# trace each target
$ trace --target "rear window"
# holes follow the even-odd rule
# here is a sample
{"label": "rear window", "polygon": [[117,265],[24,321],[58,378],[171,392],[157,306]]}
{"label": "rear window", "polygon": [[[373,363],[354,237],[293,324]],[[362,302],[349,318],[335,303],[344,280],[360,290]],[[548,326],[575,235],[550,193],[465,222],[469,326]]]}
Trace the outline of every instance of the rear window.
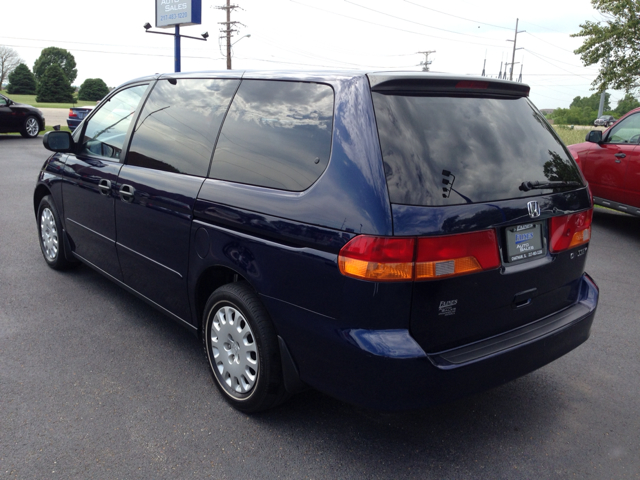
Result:
{"label": "rear window", "polygon": [[523,182],[569,181],[583,183],[574,160],[567,154],[561,142],[536,109],[526,98],[496,98],[431,96],[372,92],[387,182],[392,203],[425,206],[435,206],[492,201],[551,193],[549,189],[524,191],[519,188]]}

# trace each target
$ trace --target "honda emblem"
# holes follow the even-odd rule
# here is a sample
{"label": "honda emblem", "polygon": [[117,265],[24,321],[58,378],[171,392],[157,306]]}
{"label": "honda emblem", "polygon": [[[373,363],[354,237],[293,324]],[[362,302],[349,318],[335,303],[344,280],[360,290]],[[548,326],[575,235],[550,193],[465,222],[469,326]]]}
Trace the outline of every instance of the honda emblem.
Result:
{"label": "honda emblem", "polygon": [[527,205],[530,218],[536,218],[540,216],[541,212],[539,205],[537,201],[529,201]]}

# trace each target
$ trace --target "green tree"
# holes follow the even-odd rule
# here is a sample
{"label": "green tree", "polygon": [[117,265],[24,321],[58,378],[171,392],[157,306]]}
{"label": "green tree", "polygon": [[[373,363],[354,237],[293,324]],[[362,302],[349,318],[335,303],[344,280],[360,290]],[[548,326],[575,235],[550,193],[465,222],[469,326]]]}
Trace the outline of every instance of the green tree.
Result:
{"label": "green tree", "polygon": [[[588,97],[575,97],[570,105],[570,108],[575,107],[583,108],[586,107],[592,110],[595,110],[596,115],[598,111],[601,95],[600,93],[595,93]],[[603,111],[611,110],[610,103],[610,98],[611,94],[605,92],[605,98],[604,107]]]}
{"label": "green tree", "polygon": [[[598,116],[600,97],[600,93],[595,93],[588,97],[582,97],[578,96],[574,98],[570,105],[570,109],[556,109],[553,113],[548,116],[553,119],[555,124],[570,125],[592,125],[594,121]],[[604,112],[612,114],[610,104],[610,94],[605,93]]]}
{"label": "green tree", "polygon": [[640,107],[640,102],[632,94],[628,93],[620,100],[619,100],[616,108],[614,111],[614,115],[618,118],[635,108]]}
{"label": "green tree", "polygon": [[597,118],[597,110],[594,110],[587,106],[583,107],[573,106],[568,109],[564,109],[560,108],[555,110],[550,116],[554,121],[555,124],[566,125],[592,125],[594,120]]}
{"label": "green tree", "polygon": [[74,102],[73,94],[74,90],[70,85],[70,83],[59,65],[53,64],[47,68],[38,83],[36,93],[36,102],[58,102],[69,103]]}
{"label": "green tree", "polygon": [[77,76],[77,72],[75,59],[69,51],[56,47],[49,47],[42,50],[41,54],[34,64],[33,71],[37,81],[40,82],[49,66],[54,65],[54,64],[59,66],[70,84],[74,82]]}
{"label": "green tree", "polygon": [[78,95],[78,100],[96,101],[100,100],[109,93],[109,89],[103,80],[99,78],[94,79],[86,79],[80,87]]}
{"label": "green tree", "polygon": [[9,84],[7,90],[8,94],[25,94],[32,95],[36,93],[36,81],[34,76],[26,64],[22,63],[21,62],[9,76]]}
{"label": "green tree", "polygon": [[600,64],[599,74],[592,84],[600,93],[608,88],[624,90],[628,92],[639,86],[638,81],[640,74],[640,3],[636,0],[591,0],[592,6],[602,14],[603,20],[596,22],[588,21],[580,25],[581,31],[571,36],[584,38],[583,45],[574,52],[579,55],[585,66]]}

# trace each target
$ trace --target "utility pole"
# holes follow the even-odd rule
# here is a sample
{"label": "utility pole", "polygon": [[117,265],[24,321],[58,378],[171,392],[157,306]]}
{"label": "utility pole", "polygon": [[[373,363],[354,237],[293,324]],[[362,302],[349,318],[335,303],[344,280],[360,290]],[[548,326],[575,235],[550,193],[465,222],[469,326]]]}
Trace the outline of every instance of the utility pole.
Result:
{"label": "utility pole", "polygon": [[598,118],[602,116],[606,97],[606,91],[604,91],[601,93],[600,102],[599,100]]}
{"label": "utility pole", "polygon": [[417,53],[426,55],[425,56],[425,58],[424,62],[420,62],[420,65],[423,66],[422,72],[423,71],[427,72],[429,71],[429,67],[431,64],[433,62],[428,60],[430,54],[435,53],[437,52],[435,51],[423,51],[421,52],[417,52]]}
{"label": "utility pole", "polygon": [[514,38],[513,40],[507,39],[507,41],[513,42],[513,49],[511,67],[509,80],[513,80],[513,67],[515,64],[515,51],[523,48],[516,48],[517,37],[518,33],[523,33],[527,31],[518,31],[518,23],[519,19],[517,19],[516,22],[516,26],[515,31]]}
{"label": "utility pole", "polygon": [[219,24],[224,25],[224,28],[221,28],[220,31],[223,35],[219,38],[226,38],[226,49],[227,69],[230,70],[232,69],[231,57],[231,38],[234,32],[238,30],[232,27],[238,24],[245,26],[239,22],[235,21],[231,22],[231,11],[240,7],[237,5],[231,5],[230,0],[226,0],[226,6],[214,7],[222,10],[226,10],[226,22],[218,22]]}
{"label": "utility pole", "polygon": [[522,77],[523,67],[523,63],[521,63],[521,68],[519,77],[517,81],[517,82],[522,83]]}
{"label": "utility pole", "polygon": [[[602,116],[603,115],[603,111],[606,98],[606,90],[603,90],[601,93],[598,112],[598,118]],[[605,60],[605,68],[607,67],[609,62],[608,58],[606,59]]]}

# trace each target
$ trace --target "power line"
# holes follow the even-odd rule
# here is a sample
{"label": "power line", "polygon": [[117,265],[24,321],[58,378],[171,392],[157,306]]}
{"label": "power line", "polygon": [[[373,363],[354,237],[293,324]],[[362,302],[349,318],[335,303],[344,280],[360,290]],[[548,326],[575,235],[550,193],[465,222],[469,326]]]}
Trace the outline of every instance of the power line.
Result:
{"label": "power line", "polygon": [[569,73],[572,75],[583,78],[588,78],[583,75],[577,74],[576,74],[565,69],[546,60],[537,54],[530,50],[526,49],[526,51],[527,51],[539,59],[559,69]]}
{"label": "power line", "polygon": [[565,61],[553,58],[540,54],[529,49],[525,49],[528,51],[541,57],[558,62],[564,63],[568,66],[575,68],[580,68],[584,69],[593,68],[595,67],[588,67],[566,63]]}
{"label": "power line", "polygon": [[548,44],[556,48],[564,51],[573,54],[574,52],[558,46],[553,43],[549,42],[538,37],[529,32],[525,32],[529,35],[537,39],[538,40]]}
{"label": "power line", "polygon": [[[317,55],[303,52],[298,50],[285,48],[273,42],[268,40],[262,39],[262,41],[268,44],[272,45],[281,50],[299,55],[310,58],[316,58],[327,61],[326,60],[334,62],[340,63],[354,67],[366,67],[365,65],[342,61],[331,58],[324,57]],[[368,65],[369,67],[382,68],[389,68],[389,65],[382,66],[378,66]]]}
{"label": "power line", "polygon": [[480,38],[486,41],[486,38],[482,36],[467,34],[428,25],[418,22],[406,19],[377,10],[354,2],[350,0],[343,0],[345,2],[367,10],[393,18],[410,23],[425,27],[458,35],[466,36],[476,38]]}
{"label": "power line", "polygon": [[[127,51],[127,52],[110,51],[98,50],[91,50],[74,48],[73,51],[78,52],[98,53],[109,54],[125,55],[146,56],[163,57],[167,57],[174,58],[174,55],[168,55],[148,53],[139,53]],[[216,58],[212,57],[194,56],[186,56],[182,55],[182,58],[202,59],[213,60],[222,59],[225,57],[220,57]],[[4,44],[4,46],[16,48],[28,48],[41,49],[42,47],[31,46],[25,45],[14,45]]]}
{"label": "power line", "polygon": [[446,41],[494,47],[499,48],[505,48],[501,45],[479,43],[449,38],[444,38],[440,36],[431,35],[399,28],[365,20],[355,17],[338,13],[303,3],[296,0],[289,0],[293,3],[334,15],[346,18],[352,20],[377,26],[403,32],[431,38],[435,38]]}
{"label": "power line", "polygon": [[444,12],[428,7],[419,4],[408,0],[403,0],[406,2],[427,10],[434,11],[438,13],[467,21],[477,24],[480,24],[494,27],[509,30],[511,30],[511,27],[506,27],[492,24],[484,22],[455,15]]}
{"label": "power line", "polygon": [[[337,52],[344,54],[355,55],[360,57],[363,56],[386,57],[396,57],[415,56],[416,52],[400,54],[383,54],[358,51],[349,51],[342,48],[336,49],[330,48],[326,45],[323,45],[323,50],[330,52],[330,51]],[[278,40],[271,37],[260,34],[260,38],[269,40],[272,42],[277,42]]]}
{"label": "power line", "polygon": [[[235,57],[239,59],[256,61],[272,63],[285,64],[305,66],[309,66],[319,68],[326,68],[346,70],[350,70],[350,68],[331,65],[309,64],[276,60],[271,60],[255,58],[243,57]],[[415,65],[409,65],[407,66],[400,66],[394,68],[396,69],[402,69],[415,68]],[[385,67],[378,67],[371,65],[367,67],[375,68],[387,68]],[[366,67],[368,66],[361,66]]]}
{"label": "power line", "polygon": [[[52,42],[64,44],[70,43],[68,44],[93,45],[100,46],[119,47],[126,48],[135,47],[139,48],[162,49],[167,49],[164,47],[157,47],[137,45],[108,44],[88,42],[71,41],[65,40],[42,39],[38,39],[17,37],[8,37],[0,36],[0,38],[6,38],[14,40],[23,40],[37,42],[46,42],[50,43]],[[35,48],[41,48],[39,47],[32,47]]]}

